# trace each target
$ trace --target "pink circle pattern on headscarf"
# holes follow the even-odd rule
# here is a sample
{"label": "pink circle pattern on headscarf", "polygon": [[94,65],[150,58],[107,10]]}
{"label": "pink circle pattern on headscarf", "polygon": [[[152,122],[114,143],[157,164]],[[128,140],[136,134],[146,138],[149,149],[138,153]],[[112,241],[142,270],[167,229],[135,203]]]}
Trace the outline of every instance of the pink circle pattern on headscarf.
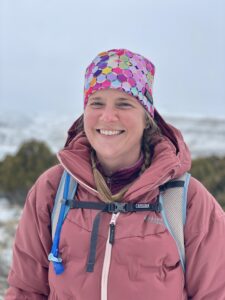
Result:
{"label": "pink circle pattern on headscarf", "polygon": [[144,107],[154,119],[154,110],[152,94],[152,88],[155,70],[154,65],[147,59],[141,55],[137,54],[125,49],[113,49],[108,51],[102,52],[98,55],[86,69],[84,91],[84,106],[85,108],[90,95],[99,90],[111,88],[123,91],[135,97]]}

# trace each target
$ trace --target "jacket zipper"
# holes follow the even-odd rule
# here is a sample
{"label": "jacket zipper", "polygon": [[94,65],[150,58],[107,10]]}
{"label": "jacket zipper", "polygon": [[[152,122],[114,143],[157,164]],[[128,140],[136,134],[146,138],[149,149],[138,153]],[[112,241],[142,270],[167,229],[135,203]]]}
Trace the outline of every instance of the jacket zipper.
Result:
{"label": "jacket zipper", "polygon": [[115,233],[115,229],[116,221],[120,213],[113,213],[111,219],[109,226],[108,238],[107,239],[105,253],[104,259],[102,272],[101,287],[101,300],[107,300],[108,281],[109,271],[111,259],[112,246],[114,241]]}

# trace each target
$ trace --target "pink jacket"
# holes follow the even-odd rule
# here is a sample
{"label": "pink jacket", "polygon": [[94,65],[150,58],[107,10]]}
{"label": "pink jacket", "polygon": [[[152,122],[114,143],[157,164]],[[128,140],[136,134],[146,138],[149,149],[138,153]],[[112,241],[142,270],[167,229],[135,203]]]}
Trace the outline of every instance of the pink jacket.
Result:
{"label": "pink jacket", "polygon": [[[166,300],[182,300],[186,299],[201,300],[225,300],[225,218],[224,213],[213,197],[208,192],[196,179],[191,178],[188,191],[187,218],[185,227],[186,273],[183,273],[176,245],[173,239],[163,224],[161,215],[155,212],[121,213],[112,221],[116,223],[115,240],[112,248],[108,241],[109,226],[112,215],[108,213],[102,213],[97,246],[96,261],[93,273],[86,273],[86,265],[89,251],[91,230],[97,211],[88,209],[71,209],[63,225],[59,248],[65,267],[65,272],[58,276],[54,274],[52,263],[49,263],[47,258],[51,247],[51,223],[50,218],[54,199],[60,178],[64,167],[80,182],[77,194],[78,200],[99,202],[90,164],[89,147],[87,140],[83,135],[79,134],[59,154],[60,165],[54,166],[41,175],[29,193],[16,235],[13,256],[13,261],[8,280],[10,286],[6,294],[5,300],[22,299],[37,300],[41,299],[62,300],[70,299],[81,300],[144,300],[149,299]],[[174,146],[166,136],[156,147],[152,165],[133,184],[126,193],[123,202],[154,202],[159,192],[159,186],[171,179],[179,176],[190,169],[190,157],[189,152],[179,132],[173,128],[177,138],[179,151],[177,154]]]}

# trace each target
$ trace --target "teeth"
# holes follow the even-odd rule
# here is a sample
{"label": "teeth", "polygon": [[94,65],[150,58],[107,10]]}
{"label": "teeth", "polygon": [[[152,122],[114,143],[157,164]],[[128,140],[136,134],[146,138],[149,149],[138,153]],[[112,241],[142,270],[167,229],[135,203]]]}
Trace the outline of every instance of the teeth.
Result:
{"label": "teeth", "polygon": [[100,133],[104,135],[117,135],[121,133],[121,131],[115,130],[116,131],[106,130],[100,130]]}

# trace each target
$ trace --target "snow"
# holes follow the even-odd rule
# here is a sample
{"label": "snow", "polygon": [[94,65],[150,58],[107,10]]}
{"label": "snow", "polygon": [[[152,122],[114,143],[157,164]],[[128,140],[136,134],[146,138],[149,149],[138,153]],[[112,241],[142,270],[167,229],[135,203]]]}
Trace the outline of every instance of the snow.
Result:
{"label": "snow", "polygon": [[[40,115],[34,115],[30,116],[13,114],[8,117],[8,115],[0,114],[0,142],[1,146],[0,151],[0,161],[8,154],[15,154],[20,144],[29,139],[33,138],[46,142],[54,153],[64,146],[68,129],[79,115],[56,115],[52,113],[47,113]],[[225,119],[216,119],[198,118],[170,116],[164,116],[165,120],[176,127],[181,130],[185,140],[191,150],[192,158],[212,155],[225,156]]]}
{"label": "snow", "polygon": [[7,154],[15,154],[21,144],[25,141],[32,139],[36,139],[41,141],[45,141],[53,152],[57,152],[61,148],[63,147],[67,135],[67,131],[70,126],[75,118],[75,116],[71,116],[69,117],[65,115],[59,116],[52,114],[30,116],[28,117],[25,115],[14,115],[9,117],[6,115],[0,114],[0,142],[1,146],[0,151],[0,160],[4,159]]}
{"label": "snow", "polygon": [[[0,224],[8,222],[12,220],[18,219],[20,215],[20,211],[19,207],[15,206],[11,206],[7,199],[3,198],[0,198]],[[1,240],[1,235],[0,237],[0,242]]]}
{"label": "snow", "polygon": [[7,199],[3,198],[0,198],[0,254],[1,252],[0,259],[0,300],[2,300],[4,292],[7,286],[6,279],[8,272],[12,259],[12,251],[13,241],[18,222],[22,212],[21,208],[17,206],[11,206]]}
{"label": "snow", "polygon": [[225,156],[225,119],[214,119],[182,117],[165,117],[166,121],[181,130],[185,141],[189,147],[193,158],[200,157],[204,157],[214,155],[221,156]]}

